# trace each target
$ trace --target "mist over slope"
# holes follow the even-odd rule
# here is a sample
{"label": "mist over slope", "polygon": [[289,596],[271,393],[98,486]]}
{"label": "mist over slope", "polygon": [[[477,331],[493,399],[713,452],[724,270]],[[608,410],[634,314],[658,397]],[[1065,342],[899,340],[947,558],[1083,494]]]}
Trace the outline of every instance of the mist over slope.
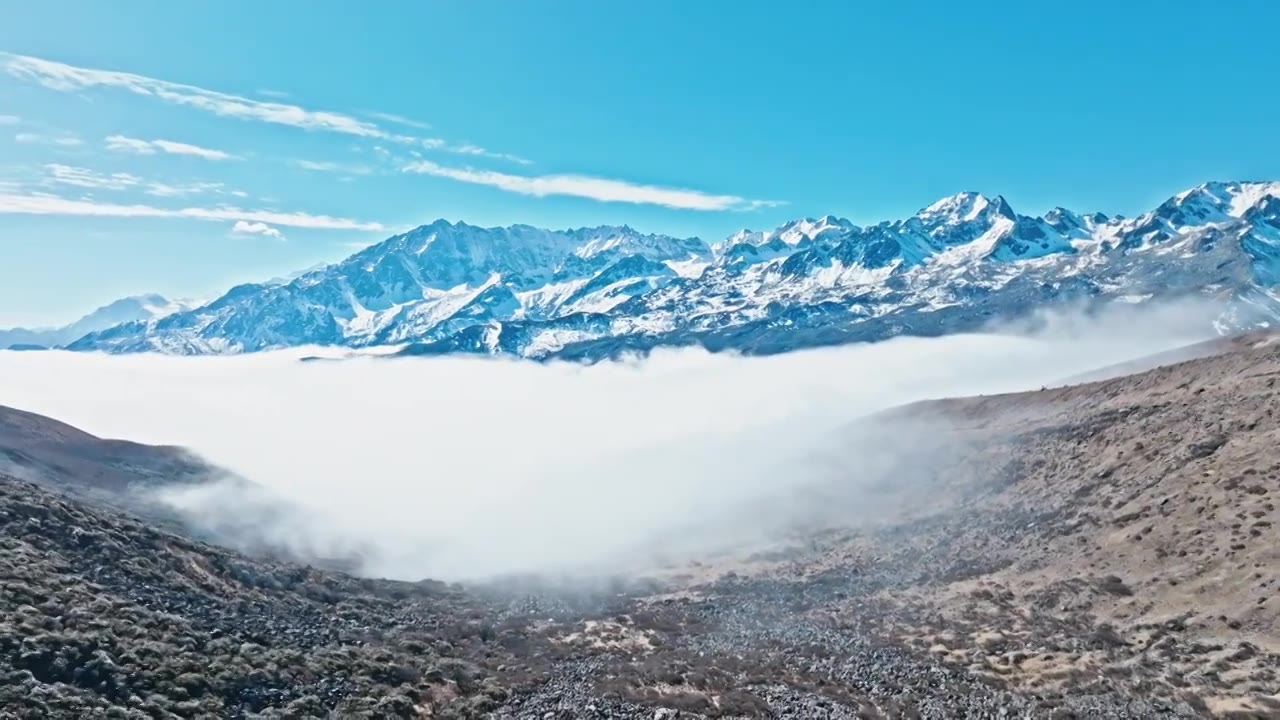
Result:
{"label": "mist over slope", "polygon": [[[231,357],[116,356],[84,353],[0,353],[0,403],[55,417],[101,436],[185,446],[299,508],[296,513],[262,519],[256,530],[313,552],[361,549],[365,573],[400,578],[470,578],[510,572],[569,572],[594,568],[627,569],[643,566],[657,554],[745,542],[787,509],[778,502],[807,485],[858,483],[859,446],[846,432],[850,422],[871,412],[920,399],[1032,389],[1086,371],[1201,341],[1217,308],[1203,303],[1111,307],[1100,313],[1048,313],[1024,328],[928,339],[912,338],[755,358],[688,350],[659,352],[643,361],[578,365],[451,357],[297,362],[312,349]],[[168,498],[191,517],[212,526],[233,527],[257,501],[235,485],[216,484]],[[910,453],[912,438],[901,437],[901,452]]]}

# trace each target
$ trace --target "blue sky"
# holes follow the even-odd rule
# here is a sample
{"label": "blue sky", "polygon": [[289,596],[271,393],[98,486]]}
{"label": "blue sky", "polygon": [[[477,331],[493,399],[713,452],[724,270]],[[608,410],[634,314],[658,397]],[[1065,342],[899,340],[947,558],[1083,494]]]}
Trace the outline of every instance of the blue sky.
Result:
{"label": "blue sky", "polygon": [[939,197],[967,189],[1004,195],[1019,212],[1040,213],[1059,203],[1077,210],[1135,213],[1206,179],[1280,179],[1280,150],[1274,138],[1280,100],[1271,89],[1280,67],[1274,41],[1280,5],[1260,0],[1215,4],[1172,2],[979,3],[719,2],[409,2],[208,3],[47,1],[7,6],[0,32],[0,162],[0,325],[62,323],[121,295],[152,291],[174,296],[209,296],[239,281],[269,278],[342,256],[399,230],[441,217],[485,225],[523,223],[552,227],[626,223],[645,230],[717,239],[741,227],[768,228],[792,218],[833,213],[864,223],[909,215]]}

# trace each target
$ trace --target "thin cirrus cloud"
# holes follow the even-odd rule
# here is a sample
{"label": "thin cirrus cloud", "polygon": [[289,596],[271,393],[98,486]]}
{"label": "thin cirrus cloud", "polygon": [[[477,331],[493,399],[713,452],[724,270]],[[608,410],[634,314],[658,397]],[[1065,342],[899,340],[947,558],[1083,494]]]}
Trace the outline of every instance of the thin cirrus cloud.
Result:
{"label": "thin cirrus cloud", "polygon": [[147,140],[119,135],[113,135],[104,139],[107,149],[116,152],[127,152],[145,155],[153,155],[157,153],[191,156],[213,161],[236,159],[235,155],[219,150],[202,147],[192,144],[160,139],[154,140]]}
{"label": "thin cirrus cloud", "polygon": [[[404,144],[525,164],[531,163],[527,159],[514,155],[495,152],[471,143],[453,144],[439,138],[421,138],[389,131],[378,125],[344,113],[310,110],[295,104],[277,101],[264,101],[131,73],[80,67],[29,56],[0,54],[5,57],[4,68],[12,76],[37,83],[54,90],[69,92],[95,87],[115,88],[177,105],[191,107],[222,116],[291,126],[302,129],[328,131]],[[366,113],[370,117],[415,128],[429,127],[424,123],[390,113]]]}
{"label": "thin cirrus cloud", "polygon": [[262,101],[188,85],[166,81],[132,73],[79,67],[29,56],[7,55],[4,64],[5,70],[12,76],[37,83],[54,90],[70,92],[97,87],[116,88],[176,105],[191,107],[222,116],[285,125],[308,130],[321,130],[363,137],[396,140],[403,139],[373,124],[342,113],[309,110],[290,103]]}
{"label": "thin cirrus cloud", "polygon": [[150,182],[145,190],[146,194],[161,197],[176,197],[209,193],[223,193],[243,197],[248,195],[242,191],[227,190],[224,184],[219,182],[196,182],[177,185],[159,182]]}
{"label": "thin cirrus cloud", "polygon": [[421,144],[425,150],[438,150],[458,154],[501,160],[523,165],[531,165],[532,161],[516,155],[494,152],[472,143],[452,144],[440,138],[423,138]]}
{"label": "thin cirrus cloud", "polygon": [[300,169],[319,172],[345,173],[355,175],[366,175],[372,173],[372,169],[362,165],[348,165],[335,162],[299,159],[291,161],[291,164]]}
{"label": "thin cirrus cloud", "polygon": [[76,216],[126,218],[179,218],[212,221],[240,221],[266,223],[270,225],[311,229],[368,231],[379,231],[385,229],[381,223],[306,213],[269,210],[246,210],[230,206],[206,207],[163,208],[142,204],[131,204],[100,202],[92,200],[66,198],[53,195],[32,193],[0,193],[0,214]]}
{"label": "thin cirrus cloud", "polygon": [[[295,104],[277,101],[265,101],[131,73],[80,67],[29,56],[5,55],[4,68],[12,76],[37,83],[54,90],[69,92],[95,87],[116,88],[176,105],[191,107],[222,116],[290,126],[302,129],[326,131],[393,142],[523,163],[529,162],[517,156],[493,152],[473,144],[454,145],[438,138],[421,138],[389,131],[374,123],[340,112],[310,110]],[[429,127],[424,123],[390,113],[369,113],[370,117],[415,128]]]}
{"label": "thin cirrus cloud", "polygon": [[241,235],[258,235],[283,240],[284,237],[280,230],[272,226],[262,222],[254,222],[239,220],[233,225],[231,233]]}
{"label": "thin cirrus cloud", "polygon": [[71,147],[82,145],[83,141],[79,138],[69,134],[55,135],[27,132],[16,133],[14,137],[15,142],[26,144],[41,144]]}
{"label": "thin cirrus cloud", "polygon": [[0,125],[12,125],[20,123],[22,119],[15,115],[4,114],[0,114]]}
{"label": "thin cirrus cloud", "polygon": [[67,185],[90,189],[122,190],[137,186],[142,183],[142,178],[123,172],[107,174],[98,173],[88,169],[60,164],[52,163],[45,165],[48,183]]}
{"label": "thin cirrus cloud", "polygon": [[[531,161],[520,156],[496,152],[471,143],[453,143],[437,137],[421,137],[393,132],[376,123],[340,112],[311,110],[289,102],[260,100],[126,72],[80,67],[34,57],[0,53],[0,61],[8,75],[66,93],[93,88],[111,88],[220,116],[336,133],[460,155],[530,165]],[[460,182],[490,186],[526,196],[571,196],[606,202],[618,202],[707,211],[749,210],[786,204],[780,201],[748,199],[740,196],[634,183],[630,181],[571,174],[525,175],[470,168],[451,167],[424,160],[402,166],[404,171],[451,179]],[[389,113],[368,113],[364,116],[401,126],[422,127],[423,123]],[[197,154],[204,149],[179,143],[163,149],[155,141],[139,141],[158,151]],[[142,147],[134,138],[120,138],[131,141],[117,146],[139,152]],[[385,155],[390,153],[379,146],[372,149]]]}
{"label": "thin cirrus cloud", "polygon": [[396,114],[384,112],[375,112],[371,111],[364,114],[373,118],[387,122],[425,130],[431,128],[430,124],[419,121]]}
{"label": "thin cirrus cloud", "polygon": [[621,180],[575,175],[551,175],[535,176],[519,175],[476,169],[447,167],[425,160],[408,164],[402,169],[406,172],[440,177],[467,183],[489,186],[513,193],[538,197],[557,195],[578,197],[604,202],[615,202],[658,205],[670,208],[709,211],[744,210],[781,205],[778,201],[751,200],[735,195],[710,194],[702,191],[637,184]]}
{"label": "thin cirrus cloud", "polygon": [[492,152],[482,147],[472,144],[465,144],[456,146],[449,146],[444,149],[459,154],[476,156],[494,159],[503,160],[522,165],[531,165],[532,161],[516,155]]}
{"label": "thin cirrus cloud", "polygon": [[181,184],[173,184],[149,180],[125,172],[102,173],[86,168],[56,163],[45,164],[46,175],[43,185],[65,185],[89,189],[120,191],[135,189],[142,189],[146,194],[161,197],[176,197],[209,193],[217,193],[245,197],[245,192],[227,189],[222,182],[193,182]]}

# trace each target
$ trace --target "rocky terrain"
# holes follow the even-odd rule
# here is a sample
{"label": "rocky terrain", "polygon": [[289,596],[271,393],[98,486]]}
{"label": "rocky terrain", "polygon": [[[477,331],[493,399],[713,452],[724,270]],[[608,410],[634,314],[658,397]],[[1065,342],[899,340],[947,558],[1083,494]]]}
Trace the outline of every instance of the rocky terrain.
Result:
{"label": "rocky terrain", "polygon": [[570,585],[522,577],[462,586],[363,579],[206,545],[94,501],[5,475],[0,482],[0,717],[482,717],[513,718],[1280,717],[1280,537],[1277,533],[1280,342],[1255,334],[1170,359],[1180,362],[1121,377],[1018,394],[937,401],[901,408],[851,424],[838,476],[780,503],[778,537],[769,546],[676,563],[628,577]]}
{"label": "rocky terrain", "polygon": [[129,497],[131,488],[139,489],[149,486],[196,481],[203,478],[212,468],[181,448],[149,446],[122,440],[102,439],[58,421],[32,413],[0,406],[0,469],[12,476],[46,484],[68,493],[90,495],[100,499],[120,499]]}

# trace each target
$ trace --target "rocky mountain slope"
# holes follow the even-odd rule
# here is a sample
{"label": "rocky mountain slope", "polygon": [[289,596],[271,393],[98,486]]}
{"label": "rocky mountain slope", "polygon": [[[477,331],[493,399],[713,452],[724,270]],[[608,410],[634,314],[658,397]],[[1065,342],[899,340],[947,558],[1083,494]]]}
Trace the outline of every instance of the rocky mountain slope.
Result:
{"label": "rocky mountain slope", "polygon": [[210,470],[208,465],[181,448],[149,446],[121,440],[102,439],[55,420],[22,410],[0,406],[0,471],[72,493],[96,491],[114,494],[126,494],[132,490],[180,482],[190,482],[204,479]]}
{"label": "rocky mountain slope", "polygon": [[826,600],[809,611],[846,630],[887,638],[1005,688],[1041,697],[1121,686],[1128,695],[1187,707],[1198,716],[1257,718],[1280,717],[1280,541],[1279,522],[1280,464],[1273,447],[1280,430],[1276,380],[1280,375],[1280,336],[1248,335],[1193,352],[1202,357],[1112,379],[1027,393],[924,403],[885,413],[852,433],[851,442],[871,450],[848,464],[858,483],[815,489],[808,528],[824,517],[826,530],[802,537],[792,557],[723,568],[748,579],[712,582],[693,602],[715,603],[740,582],[824,587]]}
{"label": "rocky mountain slope", "polygon": [[759,547],[652,568],[648,575],[567,586],[527,578],[460,587],[357,579],[303,565],[248,557],[170,533],[85,497],[73,498],[3,475],[0,484],[0,707],[8,717],[495,717],[499,718],[904,717],[1200,717],[1267,718],[1280,714],[1280,606],[1277,520],[1280,344],[1272,334],[1234,338],[1138,374],[1026,393],[920,403],[851,424],[843,445],[831,448],[832,478],[773,502],[777,533]]}
{"label": "rocky mountain slope", "polygon": [[58,347],[68,344],[87,334],[109,328],[123,323],[144,322],[160,318],[173,313],[191,309],[196,303],[183,300],[170,300],[155,293],[122,298],[97,309],[69,325],[55,328],[39,328],[35,329],[19,328],[0,330],[0,348],[35,349]]}
{"label": "rocky mountain slope", "polygon": [[1081,215],[1059,207],[1040,217],[1017,214],[1003,198],[964,192],[938,201],[908,219],[861,227],[836,217],[796,220],[768,232],[741,231],[717,243],[641,233],[627,226],[551,231],[525,226],[483,228],[440,221],[388,239],[336,264],[303,274],[289,282],[241,285],[205,306],[158,319],[127,323],[86,335],[70,345],[72,349],[116,352],[229,353],[310,344],[346,346],[403,345],[408,354],[459,352],[592,360],[664,345],[700,344],[709,348],[764,353],[905,334],[934,335],[973,328],[1055,303],[1108,301],[1138,302],[1193,293],[1225,301],[1222,330],[1256,327],[1280,318],[1280,183],[1214,182],[1185,191],[1136,218]]}
{"label": "rocky mountain slope", "polygon": [[0,473],[0,715],[7,718],[294,717],[422,717],[418,708],[450,705],[452,717],[477,717],[507,696],[461,655],[466,653],[470,605],[457,592],[433,583],[407,584],[359,580],[299,566],[254,560],[155,529],[128,516],[72,501]]}

